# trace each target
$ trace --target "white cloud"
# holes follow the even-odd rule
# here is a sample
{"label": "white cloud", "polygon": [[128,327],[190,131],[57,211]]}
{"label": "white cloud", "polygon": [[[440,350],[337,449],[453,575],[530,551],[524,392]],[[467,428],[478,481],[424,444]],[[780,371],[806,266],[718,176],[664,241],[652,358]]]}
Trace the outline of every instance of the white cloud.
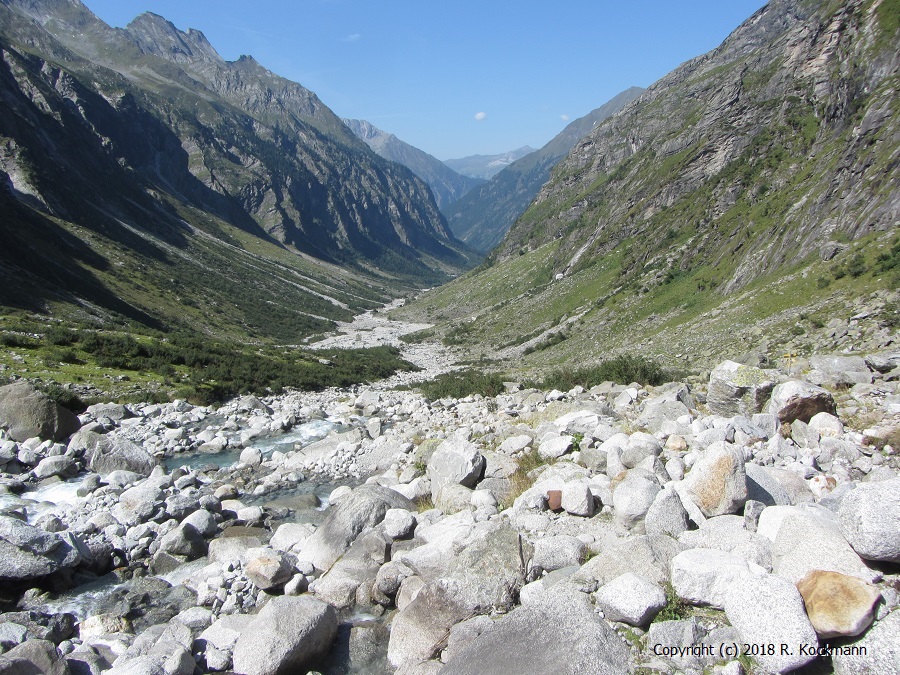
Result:
{"label": "white cloud", "polygon": [[565,114],[561,114],[559,118],[563,121],[567,121],[570,119],[569,115]]}
{"label": "white cloud", "polygon": [[474,119],[478,121],[482,121],[487,118],[487,113],[485,112],[481,111],[479,112],[478,112],[474,115]]}
{"label": "white cloud", "polygon": [[362,36],[360,33],[355,33],[348,35],[341,40],[344,42],[355,42],[359,40]]}

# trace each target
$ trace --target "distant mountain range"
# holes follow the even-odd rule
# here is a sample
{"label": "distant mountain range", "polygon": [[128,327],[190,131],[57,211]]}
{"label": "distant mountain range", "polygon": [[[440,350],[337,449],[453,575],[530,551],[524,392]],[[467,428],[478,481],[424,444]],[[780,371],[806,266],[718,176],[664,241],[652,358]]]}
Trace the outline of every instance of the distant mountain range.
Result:
{"label": "distant mountain range", "polygon": [[64,305],[102,320],[123,315],[155,325],[185,324],[225,332],[297,337],[349,316],[354,308],[374,305],[405,288],[436,283],[472,264],[472,254],[453,238],[426,184],[405,166],[379,158],[310,91],[263,68],[248,55],[230,63],[221,58],[199,30],[180,31],[159,15],[143,13],[124,29],[111,29],[77,0],[0,0],[0,233],[0,304],[38,309]]}
{"label": "distant mountain range", "polygon": [[535,151],[534,149],[527,145],[515,150],[495,155],[475,155],[457,159],[444,160],[444,164],[462,175],[480,179],[488,180],[517,160]]}
{"label": "distant mountain range", "polygon": [[451,229],[456,236],[477,250],[487,253],[500,242],[512,224],[526,209],[550,176],[551,169],[585,136],[599,123],[619,111],[643,93],[644,89],[633,87],[621,93],[599,108],[567,125],[560,133],[539,150],[530,153],[506,166],[487,183],[473,190],[444,210]]}
{"label": "distant mountain range", "polygon": [[425,181],[431,188],[438,206],[442,211],[472,189],[484,183],[484,179],[474,178],[458,173],[436,158],[363,120],[343,119],[344,123],[377,154],[384,158],[404,165]]}

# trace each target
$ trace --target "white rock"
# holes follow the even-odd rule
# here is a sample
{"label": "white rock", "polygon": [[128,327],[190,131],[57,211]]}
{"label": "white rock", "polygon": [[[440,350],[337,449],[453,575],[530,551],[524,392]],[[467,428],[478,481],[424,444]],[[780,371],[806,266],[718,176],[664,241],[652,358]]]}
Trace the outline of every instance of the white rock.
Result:
{"label": "white rock", "polygon": [[695,548],[683,551],[672,559],[671,570],[671,582],[678,596],[692,604],[709,606],[722,609],[724,605],[727,590],[743,575],[752,571],[746,560],[740,556],[714,549]]}
{"label": "white rock", "polygon": [[[806,614],[802,598],[794,583],[773,575],[745,575],[732,583],[725,596],[724,608],[729,622],[740,634],[742,642],[763,647],[752,657],[767,670],[779,673],[788,672],[814,660],[817,656],[802,653],[800,646],[804,645],[814,650],[818,645],[818,638]],[[783,643],[787,649],[780,648]]]}
{"label": "white rock", "polygon": [[624,622],[634,626],[645,627],[666,604],[665,592],[658,585],[644,577],[631,573],[626,573],[614,579],[599,589],[594,596],[597,603],[602,609],[607,620]]}

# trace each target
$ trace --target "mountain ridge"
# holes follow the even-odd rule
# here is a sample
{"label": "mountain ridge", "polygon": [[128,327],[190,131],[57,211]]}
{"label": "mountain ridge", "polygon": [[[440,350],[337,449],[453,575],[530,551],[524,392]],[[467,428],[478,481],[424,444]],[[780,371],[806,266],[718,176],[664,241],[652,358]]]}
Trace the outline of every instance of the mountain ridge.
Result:
{"label": "mountain ridge", "polygon": [[[369,307],[411,287],[435,283],[467,267],[474,256],[452,237],[427,185],[406,168],[375,156],[312,92],[265,69],[247,56],[231,63],[222,60],[199,31],[181,32],[160,16],[146,14],[131,23],[132,30],[109,28],[78,1],[40,3],[23,0],[3,0],[0,4],[3,110],[0,131],[5,149],[0,155],[0,182],[6,186],[4,228],[18,243],[1,254],[5,278],[29,279],[42,269],[24,269],[13,253],[71,237],[89,237],[80,288],[90,297],[74,297],[65,277],[43,276],[50,298],[107,307],[129,305],[128,315],[153,318],[158,325],[183,319],[166,280],[166,266],[175,265],[175,279],[195,285],[200,309],[210,322],[218,304],[253,316],[253,332],[268,331],[258,303],[294,301],[295,307],[309,306],[309,319],[297,323],[301,335],[348,316],[348,307]],[[266,290],[261,295],[204,277],[213,257],[218,265],[237,265],[245,279]],[[288,266],[272,277],[290,285],[290,290],[256,277],[253,249]],[[134,285],[112,273],[110,256],[147,272]],[[33,223],[59,234],[29,243]],[[226,316],[212,322],[236,335]],[[297,286],[289,279],[298,273],[312,281]],[[221,293],[223,287],[234,288],[234,300]],[[286,316],[307,316],[283,306]],[[10,291],[0,301],[17,303]],[[342,298],[336,305],[321,296]]]}
{"label": "mountain ridge", "polygon": [[459,173],[466,176],[488,180],[515,161],[535,151],[532,147],[526,145],[516,149],[499,154],[487,155],[478,154],[460,158],[444,160],[444,164]]}
{"label": "mountain ridge", "polygon": [[478,345],[499,344],[498,363],[525,370],[595,359],[599,353],[653,353],[665,362],[696,368],[728,354],[757,354],[761,360],[811,352],[807,334],[824,332],[820,339],[833,349],[842,326],[866,319],[878,337],[867,349],[885,349],[896,343],[900,194],[896,188],[900,132],[896,116],[900,54],[892,47],[898,40],[898,2],[775,0],[754,14],[717,48],[684,64],[658,81],[622,112],[601,123],[555,166],[549,180],[482,267],[405,307],[405,315],[437,321],[434,333],[483,355]]}
{"label": "mountain ridge", "polygon": [[482,184],[484,180],[461,175],[433,156],[401,140],[394,135],[379,129],[365,120],[343,119],[344,123],[377,154],[383,158],[403,164],[426,182],[432,190],[438,207],[443,211],[472,189]]}
{"label": "mountain ridge", "polygon": [[543,185],[549,178],[552,167],[568,153],[579,139],[586,135],[596,124],[619,111],[643,92],[643,88],[633,87],[622,92],[600,107],[568,124],[564,129],[540,149],[514,161],[490,179],[488,183],[471,191],[444,211],[451,229],[458,238],[482,252],[487,253],[499,243],[511,225],[525,210]]}

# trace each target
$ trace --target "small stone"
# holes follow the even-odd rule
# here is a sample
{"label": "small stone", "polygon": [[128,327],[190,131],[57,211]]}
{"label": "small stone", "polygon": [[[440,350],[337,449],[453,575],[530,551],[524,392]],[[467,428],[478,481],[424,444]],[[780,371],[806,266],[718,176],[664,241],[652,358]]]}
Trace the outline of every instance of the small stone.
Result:
{"label": "small stone", "polygon": [[547,504],[548,509],[552,511],[560,511],[562,508],[562,490],[549,490],[546,492]]}

